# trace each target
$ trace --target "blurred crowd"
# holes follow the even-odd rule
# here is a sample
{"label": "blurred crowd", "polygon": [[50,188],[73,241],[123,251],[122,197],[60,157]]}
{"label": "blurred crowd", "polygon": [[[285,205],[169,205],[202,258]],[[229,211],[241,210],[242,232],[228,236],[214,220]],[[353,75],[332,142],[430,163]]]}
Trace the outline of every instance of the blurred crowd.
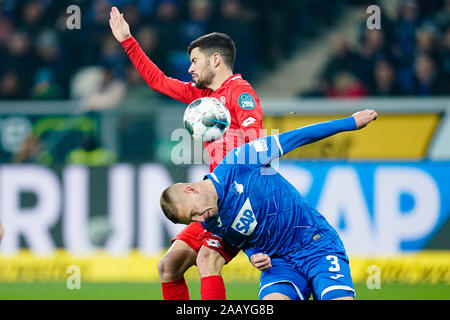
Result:
{"label": "blurred crowd", "polygon": [[313,97],[353,97],[376,96],[429,96],[450,95],[450,0],[403,0],[398,7],[396,17],[391,17],[385,14],[381,7],[381,29],[368,30],[365,20],[361,23],[358,40],[355,46],[351,46],[345,36],[341,34],[335,34],[332,43],[332,54],[320,72],[315,88],[307,92],[301,92],[300,96]]}
{"label": "blurred crowd", "polygon": [[[235,70],[250,80],[263,68],[272,68],[289,55],[302,40],[312,37],[324,27],[330,25],[347,3],[359,1],[307,0],[301,1],[287,0],[274,4],[272,0],[73,0],[69,1],[53,0],[2,0],[0,4],[0,99],[61,99],[82,98],[87,109],[98,109],[107,108],[122,98],[146,98],[159,95],[147,88],[128,60],[121,47],[111,35],[108,21],[111,6],[117,6],[123,13],[134,35],[143,49],[158,66],[167,74],[182,80],[191,80],[187,72],[189,61],[186,48],[193,39],[213,31],[225,32],[234,39],[238,52]],[[66,10],[71,5],[78,5],[81,14],[79,30],[68,28],[67,21],[73,18],[74,12]]]}

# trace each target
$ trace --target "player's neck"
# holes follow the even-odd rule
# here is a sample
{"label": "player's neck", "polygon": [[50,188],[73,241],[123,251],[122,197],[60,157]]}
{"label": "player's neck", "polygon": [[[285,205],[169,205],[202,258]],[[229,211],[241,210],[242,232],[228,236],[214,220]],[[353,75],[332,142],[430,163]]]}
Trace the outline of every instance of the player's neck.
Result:
{"label": "player's neck", "polygon": [[212,91],[215,91],[221,87],[225,81],[233,75],[233,71],[231,70],[227,69],[225,70],[217,73],[209,87]]}
{"label": "player's neck", "polygon": [[217,203],[218,197],[218,195],[215,187],[213,182],[210,179],[206,179],[201,182],[202,186],[201,186],[205,191],[210,196],[213,201],[213,202]]}

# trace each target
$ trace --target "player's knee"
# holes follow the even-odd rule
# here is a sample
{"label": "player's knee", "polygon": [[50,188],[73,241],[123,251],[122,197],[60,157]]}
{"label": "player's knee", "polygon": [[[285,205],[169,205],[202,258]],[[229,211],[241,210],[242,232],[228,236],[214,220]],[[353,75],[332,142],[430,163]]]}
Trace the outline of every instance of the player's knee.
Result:
{"label": "player's knee", "polygon": [[169,256],[165,255],[158,261],[157,268],[161,281],[165,282],[178,280],[182,278],[185,270],[181,270],[178,266],[180,265],[176,261],[176,257]]}
{"label": "player's knee", "polygon": [[342,296],[344,297],[340,297],[332,299],[333,300],[354,300],[354,297],[352,296]]}
{"label": "player's knee", "polygon": [[275,293],[270,293],[266,295],[261,299],[263,300],[293,300],[290,297],[281,293],[273,292]]}
{"label": "player's knee", "polygon": [[225,259],[223,258],[221,254],[214,250],[207,247],[202,247],[198,253],[196,261],[197,267],[201,277],[213,275],[219,275],[222,268],[225,263]]}

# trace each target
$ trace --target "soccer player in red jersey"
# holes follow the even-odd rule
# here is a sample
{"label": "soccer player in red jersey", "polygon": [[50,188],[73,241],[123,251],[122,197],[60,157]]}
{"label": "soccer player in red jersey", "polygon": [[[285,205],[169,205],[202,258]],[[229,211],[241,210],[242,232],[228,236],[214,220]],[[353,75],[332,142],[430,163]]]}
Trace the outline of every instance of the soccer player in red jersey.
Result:
{"label": "soccer player in red jersey", "polygon": [[[257,95],[248,82],[239,74],[233,74],[233,68],[236,54],[236,50],[233,42],[227,35],[219,33],[213,33],[205,35],[191,42],[188,48],[191,64],[188,71],[192,76],[192,82],[184,82],[167,76],[147,57],[131,34],[129,27],[123,16],[115,6],[110,11],[110,25],[113,35],[122,45],[130,59],[142,77],[152,89],[162,93],[184,103],[188,104],[201,97],[214,97],[221,101],[230,111],[231,119],[230,127],[222,139],[211,142],[205,144],[210,160],[210,170],[212,171],[229,151],[238,146],[263,136],[262,119],[262,109]],[[223,266],[227,263],[238,253],[239,249],[232,247],[221,239],[204,230],[200,223],[194,222],[183,229],[172,241],[172,245],[158,263],[158,270],[162,285],[162,292],[164,300],[189,300],[189,292],[184,277],[184,272],[196,263],[201,279],[201,299],[206,300],[222,300],[226,299],[225,287],[220,272]]]}

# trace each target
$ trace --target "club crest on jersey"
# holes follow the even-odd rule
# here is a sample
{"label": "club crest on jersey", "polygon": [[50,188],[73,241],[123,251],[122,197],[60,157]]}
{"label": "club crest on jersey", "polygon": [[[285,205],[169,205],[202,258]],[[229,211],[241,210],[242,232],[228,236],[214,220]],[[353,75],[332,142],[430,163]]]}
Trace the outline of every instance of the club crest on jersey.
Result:
{"label": "club crest on jersey", "polygon": [[245,110],[249,110],[254,109],[256,105],[255,101],[250,93],[243,93],[239,96],[238,101],[238,103],[241,108]]}
{"label": "club crest on jersey", "polygon": [[252,234],[254,230],[257,225],[257,221],[255,215],[251,206],[249,198],[247,198],[233,222],[231,226],[232,228],[243,235],[248,236]]}
{"label": "club crest on jersey", "polygon": [[244,189],[243,184],[239,184],[235,180],[231,186],[230,191],[239,194],[243,193]]}

